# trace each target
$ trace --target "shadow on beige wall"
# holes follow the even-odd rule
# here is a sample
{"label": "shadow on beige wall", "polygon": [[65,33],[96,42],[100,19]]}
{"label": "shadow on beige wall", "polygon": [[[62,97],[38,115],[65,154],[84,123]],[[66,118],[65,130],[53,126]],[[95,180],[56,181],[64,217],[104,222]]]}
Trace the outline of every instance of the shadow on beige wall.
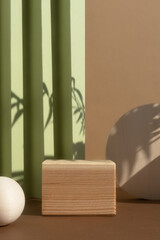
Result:
{"label": "shadow on beige wall", "polygon": [[112,160],[116,162],[117,170],[117,183],[125,190],[129,193],[136,196],[141,198],[152,199],[160,199],[160,142],[160,104],[149,104],[147,105],[139,106],[131,110],[123,115],[116,123],[111,130],[107,141],[106,150],[106,159]]}

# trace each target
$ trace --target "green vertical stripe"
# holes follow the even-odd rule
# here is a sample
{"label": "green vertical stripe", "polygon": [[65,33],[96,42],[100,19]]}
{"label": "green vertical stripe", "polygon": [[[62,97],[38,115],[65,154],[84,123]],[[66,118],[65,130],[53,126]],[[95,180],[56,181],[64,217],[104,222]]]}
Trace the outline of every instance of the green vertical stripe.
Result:
{"label": "green vertical stripe", "polygon": [[54,135],[55,159],[72,159],[73,156],[72,151],[72,116],[71,81],[71,50],[70,43],[71,45],[70,38],[70,0],[51,0],[52,22],[52,39],[53,51],[52,55],[53,59],[53,82],[54,104]]}
{"label": "green vertical stripe", "polygon": [[11,62],[10,39],[11,36],[10,31],[10,0],[0,0],[0,175],[11,176],[11,72],[10,74],[11,68]]}
{"label": "green vertical stripe", "polygon": [[23,55],[24,77],[24,183],[26,194],[27,196],[36,197],[41,197],[41,164],[44,158],[44,154],[43,133],[43,107],[42,84],[42,39],[41,16],[41,0],[23,0]]}

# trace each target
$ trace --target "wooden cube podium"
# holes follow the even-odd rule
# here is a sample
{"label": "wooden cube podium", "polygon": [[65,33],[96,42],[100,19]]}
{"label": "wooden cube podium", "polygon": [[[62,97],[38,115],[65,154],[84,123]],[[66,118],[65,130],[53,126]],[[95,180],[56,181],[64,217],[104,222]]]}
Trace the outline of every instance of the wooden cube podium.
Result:
{"label": "wooden cube podium", "polygon": [[114,162],[108,160],[100,161],[74,160],[73,161],[67,160],[47,160],[42,163],[42,214],[45,215],[107,215],[105,214],[116,215],[116,167]]}

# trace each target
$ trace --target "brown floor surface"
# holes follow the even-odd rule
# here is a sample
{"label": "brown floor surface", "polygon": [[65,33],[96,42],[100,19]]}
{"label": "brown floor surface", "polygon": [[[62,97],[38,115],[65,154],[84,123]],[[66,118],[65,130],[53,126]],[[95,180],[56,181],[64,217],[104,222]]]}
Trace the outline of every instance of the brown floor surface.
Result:
{"label": "brown floor surface", "polygon": [[160,201],[151,201],[132,199],[124,193],[122,194],[118,189],[117,196],[117,216],[41,216],[41,200],[27,200],[25,209],[21,217],[16,222],[4,227],[0,227],[0,240],[33,240],[31,239],[40,240],[91,240],[122,240],[139,240],[137,239],[146,240],[160,240]]}

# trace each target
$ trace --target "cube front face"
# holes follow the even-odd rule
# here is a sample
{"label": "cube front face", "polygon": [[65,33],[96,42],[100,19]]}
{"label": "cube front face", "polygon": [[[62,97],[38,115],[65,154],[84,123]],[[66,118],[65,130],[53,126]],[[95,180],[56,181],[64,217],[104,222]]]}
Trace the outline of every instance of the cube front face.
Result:
{"label": "cube front face", "polygon": [[58,160],[54,161],[50,160],[45,160],[42,165],[42,215],[88,215],[93,214],[97,215],[106,214],[116,214],[116,181],[115,164],[110,161],[97,161],[77,160],[73,161],[65,160]]}

